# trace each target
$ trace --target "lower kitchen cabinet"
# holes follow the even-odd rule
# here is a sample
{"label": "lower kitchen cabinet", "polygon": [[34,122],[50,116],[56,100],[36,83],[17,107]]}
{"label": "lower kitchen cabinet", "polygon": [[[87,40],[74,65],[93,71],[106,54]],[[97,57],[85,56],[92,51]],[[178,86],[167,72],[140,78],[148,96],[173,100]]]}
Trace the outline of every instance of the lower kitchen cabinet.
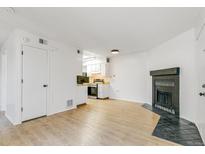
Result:
{"label": "lower kitchen cabinet", "polygon": [[110,85],[108,84],[98,84],[98,98],[103,99],[105,98],[109,98],[110,89]]}
{"label": "lower kitchen cabinet", "polygon": [[84,85],[79,85],[77,86],[76,97],[76,105],[84,104],[87,102],[88,94],[88,90],[87,92],[88,88],[88,87]]}

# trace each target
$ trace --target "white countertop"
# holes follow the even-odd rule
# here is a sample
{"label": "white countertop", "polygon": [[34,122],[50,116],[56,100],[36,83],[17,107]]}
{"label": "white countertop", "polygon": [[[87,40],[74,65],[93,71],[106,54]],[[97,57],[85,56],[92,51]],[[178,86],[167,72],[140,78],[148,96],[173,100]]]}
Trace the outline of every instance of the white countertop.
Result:
{"label": "white countertop", "polygon": [[77,84],[77,86],[90,86],[99,84],[102,85],[109,85],[111,83],[86,83],[82,84]]}

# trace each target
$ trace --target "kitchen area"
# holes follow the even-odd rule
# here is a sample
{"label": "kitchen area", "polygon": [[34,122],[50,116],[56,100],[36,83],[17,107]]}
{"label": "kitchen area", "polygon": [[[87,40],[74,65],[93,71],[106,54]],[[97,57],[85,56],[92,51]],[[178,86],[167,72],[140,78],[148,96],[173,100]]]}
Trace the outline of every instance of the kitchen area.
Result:
{"label": "kitchen area", "polygon": [[110,59],[93,53],[88,51],[84,51],[83,53],[82,60],[82,74],[77,75],[76,79],[77,85],[77,94],[78,98],[76,98],[76,104],[79,105],[87,103],[87,99],[109,99],[110,87],[110,76],[109,67]]}

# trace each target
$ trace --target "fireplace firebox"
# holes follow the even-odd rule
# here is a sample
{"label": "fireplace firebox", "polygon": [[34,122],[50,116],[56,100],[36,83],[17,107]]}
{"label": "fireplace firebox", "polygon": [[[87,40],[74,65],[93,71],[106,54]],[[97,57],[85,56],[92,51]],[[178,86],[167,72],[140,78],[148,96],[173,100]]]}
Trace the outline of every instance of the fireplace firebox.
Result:
{"label": "fireplace firebox", "polygon": [[175,115],[179,117],[179,110],[180,112],[179,103],[179,80],[180,68],[178,67],[174,68],[164,69],[160,70],[150,71],[150,75],[152,76],[152,106],[156,108],[160,109]]}

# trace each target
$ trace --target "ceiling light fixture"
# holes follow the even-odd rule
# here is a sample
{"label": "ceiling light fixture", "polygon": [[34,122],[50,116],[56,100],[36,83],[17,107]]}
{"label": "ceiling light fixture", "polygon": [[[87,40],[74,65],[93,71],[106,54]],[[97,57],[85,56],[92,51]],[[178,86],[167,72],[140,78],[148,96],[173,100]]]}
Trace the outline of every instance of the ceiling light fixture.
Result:
{"label": "ceiling light fixture", "polygon": [[111,53],[114,54],[118,54],[119,52],[119,50],[118,49],[115,49],[111,50]]}

